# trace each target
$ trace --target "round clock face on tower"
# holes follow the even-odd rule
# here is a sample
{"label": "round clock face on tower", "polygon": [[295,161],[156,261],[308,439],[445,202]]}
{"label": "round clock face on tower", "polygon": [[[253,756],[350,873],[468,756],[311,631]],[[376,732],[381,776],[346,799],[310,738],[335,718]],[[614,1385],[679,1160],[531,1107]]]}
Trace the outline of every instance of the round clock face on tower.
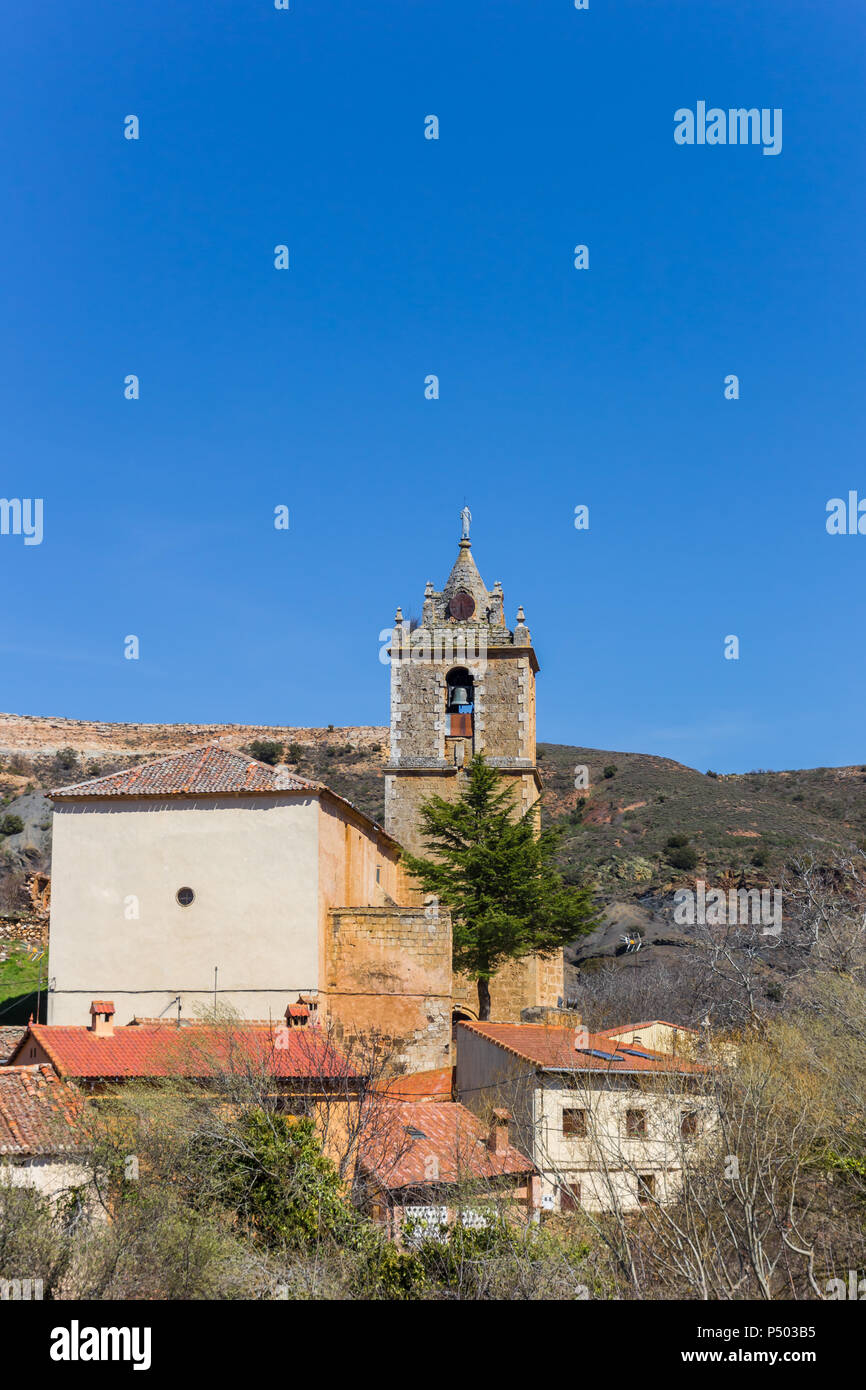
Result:
{"label": "round clock face on tower", "polygon": [[472,595],[465,590],[459,589],[453,595],[449,604],[449,614],[452,618],[462,621],[470,619],[475,612],[476,605]]}

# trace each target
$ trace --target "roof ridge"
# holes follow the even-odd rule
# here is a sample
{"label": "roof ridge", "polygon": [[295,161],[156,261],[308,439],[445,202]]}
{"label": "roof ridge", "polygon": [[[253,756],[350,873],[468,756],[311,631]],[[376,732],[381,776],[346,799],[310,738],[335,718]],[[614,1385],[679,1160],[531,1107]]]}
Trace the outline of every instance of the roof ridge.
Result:
{"label": "roof ridge", "polygon": [[[172,750],[152,759],[62,786],[51,788],[47,794],[53,800],[85,794],[96,795],[100,788],[108,788],[120,781],[127,783],[114,791],[114,795],[173,795],[184,794],[198,775],[207,772],[207,755],[211,753],[219,754],[225,760],[236,760],[246,767],[258,769],[270,785],[256,788],[236,788],[235,790],[265,791],[322,790],[325,785],[293,772],[287,775],[288,786],[282,788],[277,781],[279,774],[277,766],[264,762],[241,749],[232,748],[212,739],[187,748]],[[148,773],[161,767],[186,760],[191,764],[184,786],[162,792],[139,785]],[[191,795],[225,792],[230,795],[233,788],[189,790]]]}

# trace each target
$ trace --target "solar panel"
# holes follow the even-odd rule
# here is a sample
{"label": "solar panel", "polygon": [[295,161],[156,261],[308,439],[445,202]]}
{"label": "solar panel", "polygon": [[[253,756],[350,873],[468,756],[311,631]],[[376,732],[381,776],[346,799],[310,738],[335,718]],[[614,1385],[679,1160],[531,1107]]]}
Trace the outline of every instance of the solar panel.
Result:
{"label": "solar panel", "polygon": [[619,1052],[644,1058],[648,1060],[656,1060],[649,1054],[630,1047],[620,1047]]}
{"label": "solar panel", "polygon": [[415,1126],[407,1126],[407,1134],[411,1137],[417,1139],[423,1139],[427,1138],[426,1134]]}
{"label": "solar panel", "polygon": [[612,1053],[608,1053],[597,1049],[589,1048],[576,1048],[575,1050],[590,1056],[605,1060],[617,1060],[616,1054]]}

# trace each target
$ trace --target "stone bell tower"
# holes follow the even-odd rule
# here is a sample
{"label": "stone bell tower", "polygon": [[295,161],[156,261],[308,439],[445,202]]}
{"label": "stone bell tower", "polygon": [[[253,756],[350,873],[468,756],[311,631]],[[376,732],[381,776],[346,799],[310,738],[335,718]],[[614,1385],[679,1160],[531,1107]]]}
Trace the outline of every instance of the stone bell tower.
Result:
{"label": "stone bell tower", "polygon": [[[487,588],[473,559],[469,530],[471,515],[464,507],[457,558],[441,592],[427,581],[420,624],[411,630],[398,607],[391,646],[390,760],[385,772],[385,828],[412,853],[428,853],[419,833],[419,805],[434,794],[455,801],[466,785],[466,766],[478,751],[513,784],[516,813],[523,813],[538,800],[542,786],[536,764],[536,720],[535,677],[539,668],[522,607],[518,608],[513,630],[507,627],[501,582]],[[562,953],[552,960],[532,958],[507,966],[491,984],[493,1019],[519,1018],[522,1006],[557,1003],[564,990]],[[475,986],[454,978],[455,1003],[465,999],[468,1014],[474,1015]]]}

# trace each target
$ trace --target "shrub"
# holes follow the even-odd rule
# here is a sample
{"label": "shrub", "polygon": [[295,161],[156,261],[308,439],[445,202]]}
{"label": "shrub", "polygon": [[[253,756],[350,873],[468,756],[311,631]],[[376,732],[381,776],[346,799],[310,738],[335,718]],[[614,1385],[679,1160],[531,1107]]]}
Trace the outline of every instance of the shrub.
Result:
{"label": "shrub", "polygon": [[55,760],[60,769],[64,771],[69,771],[76,767],[78,762],[78,755],[76,751],[69,746],[57,752]]}
{"label": "shrub", "polygon": [[613,778],[616,774],[618,770],[617,766],[613,764],[608,764],[603,769],[603,778],[608,779]]}
{"label": "shrub", "polygon": [[297,743],[293,742],[288,745],[286,752],[286,762],[295,764],[301,761],[303,754],[302,746]]}
{"label": "shrub", "polygon": [[282,755],[284,746],[282,742],[266,740],[254,740],[249,746],[249,754],[260,761],[273,766],[279,762]]}
{"label": "shrub", "polygon": [[668,837],[666,841],[666,848],[671,849],[683,848],[689,844],[689,837],[682,834],[675,834]]}
{"label": "shrub", "polygon": [[696,851],[690,846],[687,845],[683,847],[671,850],[668,855],[669,863],[675,868],[685,871],[693,870],[696,866],[698,861]]}
{"label": "shrub", "polygon": [[17,834],[23,831],[24,827],[24,823],[20,816],[13,814],[6,814],[0,821],[0,836],[7,836]]}
{"label": "shrub", "polygon": [[234,1149],[220,1148],[217,1157],[223,1179],[223,1197],[230,1209],[269,1247],[312,1248],[326,1235],[345,1238],[355,1224],[355,1218],[334,1165],[325,1157],[312,1120],[253,1110],[240,1117],[236,1124],[237,1144]]}

